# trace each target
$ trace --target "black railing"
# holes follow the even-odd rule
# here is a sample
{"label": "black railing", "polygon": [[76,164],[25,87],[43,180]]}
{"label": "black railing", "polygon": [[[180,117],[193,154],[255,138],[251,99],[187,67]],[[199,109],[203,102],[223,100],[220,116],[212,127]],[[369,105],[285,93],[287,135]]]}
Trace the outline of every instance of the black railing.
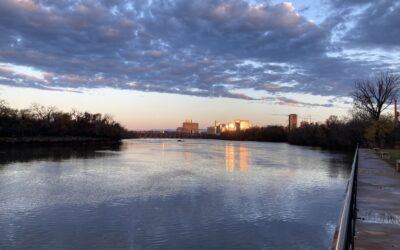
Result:
{"label": "black railing", "polygon": [[354,249],[355,222],[357,217],[356,212],[357,185],[358,165],[358,145],[357,147],[354,156],[351,173],[350,177],[348,181],[346,194],[345,199],[340,218],[339,223],[336,230],[334,239],[332,245],[332,249],[341,250]]}

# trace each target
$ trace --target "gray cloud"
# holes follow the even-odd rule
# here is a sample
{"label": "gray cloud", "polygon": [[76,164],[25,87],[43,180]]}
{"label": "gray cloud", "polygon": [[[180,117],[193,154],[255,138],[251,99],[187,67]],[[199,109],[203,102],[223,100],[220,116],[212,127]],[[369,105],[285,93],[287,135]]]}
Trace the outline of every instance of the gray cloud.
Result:
{"label": "gray cloud", "polygon": [[[297,92],[324,95],[344,96],[349,93],[353,80],[378,68],[385,67],[385,63],[365,61],[330,55],[343,49],[332,43],[332,36],[345,19],[332,15],[320,24],[315,24],[297,12],[291,4],[285,3],[275,5],[261,4],[251,4],[243,0],[164,1],[160,0],[146,1],[76,1],[26,0],[22,1],[2,0],[0,6],[0,63],[28,66],[46,73],[42,78],[34,78],[0,69],[0,84],[16,86],[55,89],[77,89],[107,87],[210,97],[226,97],[252,100],[258,99],[245,92],[249,89],[273,93]],[[362,32],[355,31],[345,37],[349,43],[362,39]],[[394,15],[388,13],[385,25],[396,19]],[[336,8],[344,8],[340,1],[332,1]],[[281,98],[278,103],[291,103]],[[360,22],[366,17],[359,15]]]}
{"label": "gray cloud", "polygon": [[331,102],[323,104],[318,103],[314,103],[299,101],[289,98],[282,96],[278,96],[274,97],[267,97],[263,98],[263,100],[271,103],[282,105],[294,106],[301,107],[310,107],[308,108],[317,107],[331,107],[335,106]]}
{"label": "gray cloud", "polygon": [[355,26],[350,30],[346,36],[346,39],[353,44],[381,48],[386,46],[396,48],[400,47],[400,2],[396,1],[382,0],[368,6],[364,12],[359,15]]}
{"label": "gray cloud", "polygon": [[329,3],[333,5],[332,6],[340,8],[349,7],[364,5],[374,2],[376,2],[376,0],[328,0]]}

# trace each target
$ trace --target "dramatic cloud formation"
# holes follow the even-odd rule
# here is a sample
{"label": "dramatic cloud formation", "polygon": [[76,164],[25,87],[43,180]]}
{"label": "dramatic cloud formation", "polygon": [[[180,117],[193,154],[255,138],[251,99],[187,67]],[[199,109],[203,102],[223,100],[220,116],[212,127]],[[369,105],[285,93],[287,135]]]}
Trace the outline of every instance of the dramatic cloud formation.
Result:
{"label": "dramatic cloud formation", "polygon": [[[374,71],[393,67],[392,51],[400,46],[400,4],[395,1],[339,0],[325,1],[331,12],[320,22],[316,23],[299,13],[291,3],[285,2],[276,4],[248,2],[244,0],[154,0],[150,1],[138,0],[133,1],[99,0],[76,1],[64,0],[1,0],[0,8],[0,84],[6,85],[49,89],[80,90],[86,88],[106,87],[200,96],[270,100],[276,103],[331,106],[332,104],[316,104],[291,100],[280,95],[287,93],[304,93],[326,96],[346,96],[352,87],[353,80],[367,75]],[[380,50],[379,59],[368,53],[371,48]],[[261,98],[251,95],[248,90],[257,91],[265,96]]]}

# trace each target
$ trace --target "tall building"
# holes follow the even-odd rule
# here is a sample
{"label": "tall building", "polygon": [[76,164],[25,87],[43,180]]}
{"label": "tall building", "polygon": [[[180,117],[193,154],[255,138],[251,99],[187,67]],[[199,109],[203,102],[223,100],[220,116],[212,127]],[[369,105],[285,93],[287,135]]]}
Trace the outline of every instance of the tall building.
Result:
{"label": "tall building", "polygon": [[289,130],[291,130],[297,128],[298,117],[297,114],[290,114],[289,117],[289,122],[288,126]]}
{"label": "tall building", "polygon": [[194,134],[198,134],[199,132],[199,123],[195,123],[190,119],[188,119],[183,122],[182,127],[178,127],[177,129],[177,133]]}

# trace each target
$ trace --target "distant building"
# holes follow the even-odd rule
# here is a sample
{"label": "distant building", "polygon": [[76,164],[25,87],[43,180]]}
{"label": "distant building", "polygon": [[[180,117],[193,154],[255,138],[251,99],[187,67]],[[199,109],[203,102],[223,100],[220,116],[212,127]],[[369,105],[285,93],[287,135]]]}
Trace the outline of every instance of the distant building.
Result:
{"label": "distant building", "polygon": [[248,120],[235,120],[235,125],[236,131],[240,131],[248,129],[251,127],[250,121]]}
{"label": "distant building", "polygon": [[289,130],[291,130],[297,128],[298,118],[297,114],[290,114],[289,117],[289,122],[288,126]]}
{"label": "distant building", "polygon": [[212,127],[208,127],[207,130],[207,134],[212,135],[217,135],[217,127],[215,126],[210,126]]}
{"label": "distant building", "polygon": [[224,132],[229,131],[233,132],[234,131],[242,131],[248,129],[252,127],[250,121],[248,120],[236,120],[233,122],[231,122],[227,124],[221,123],[220,123],[216,121],[215,122],[214,126],[208,128],[207,131],[208,134],[213,134],[218,135]]}
{"label": "distant building", "polygon": [[207,128],[207,134],[214,135],[219,135],[223,132],[226,131],[226,125],[224,124],[218,123],[220,122],[215,121],[214,126],[211,126]]}
{"label": "distant building", "polygon": [[237,126],[235,122],[231,122],[226,125],[228,126],[225,126],[225,130],[227,131],[231,131],[231,132],[239,130],[237,128]]}
{"label": "distant building", "polygon": [[178,127],[177,129],[177,133],[194,134],[199,134],[199,125],[198,123],[194,123],[191,119],[188,119],[183,122],[182,127]]}

